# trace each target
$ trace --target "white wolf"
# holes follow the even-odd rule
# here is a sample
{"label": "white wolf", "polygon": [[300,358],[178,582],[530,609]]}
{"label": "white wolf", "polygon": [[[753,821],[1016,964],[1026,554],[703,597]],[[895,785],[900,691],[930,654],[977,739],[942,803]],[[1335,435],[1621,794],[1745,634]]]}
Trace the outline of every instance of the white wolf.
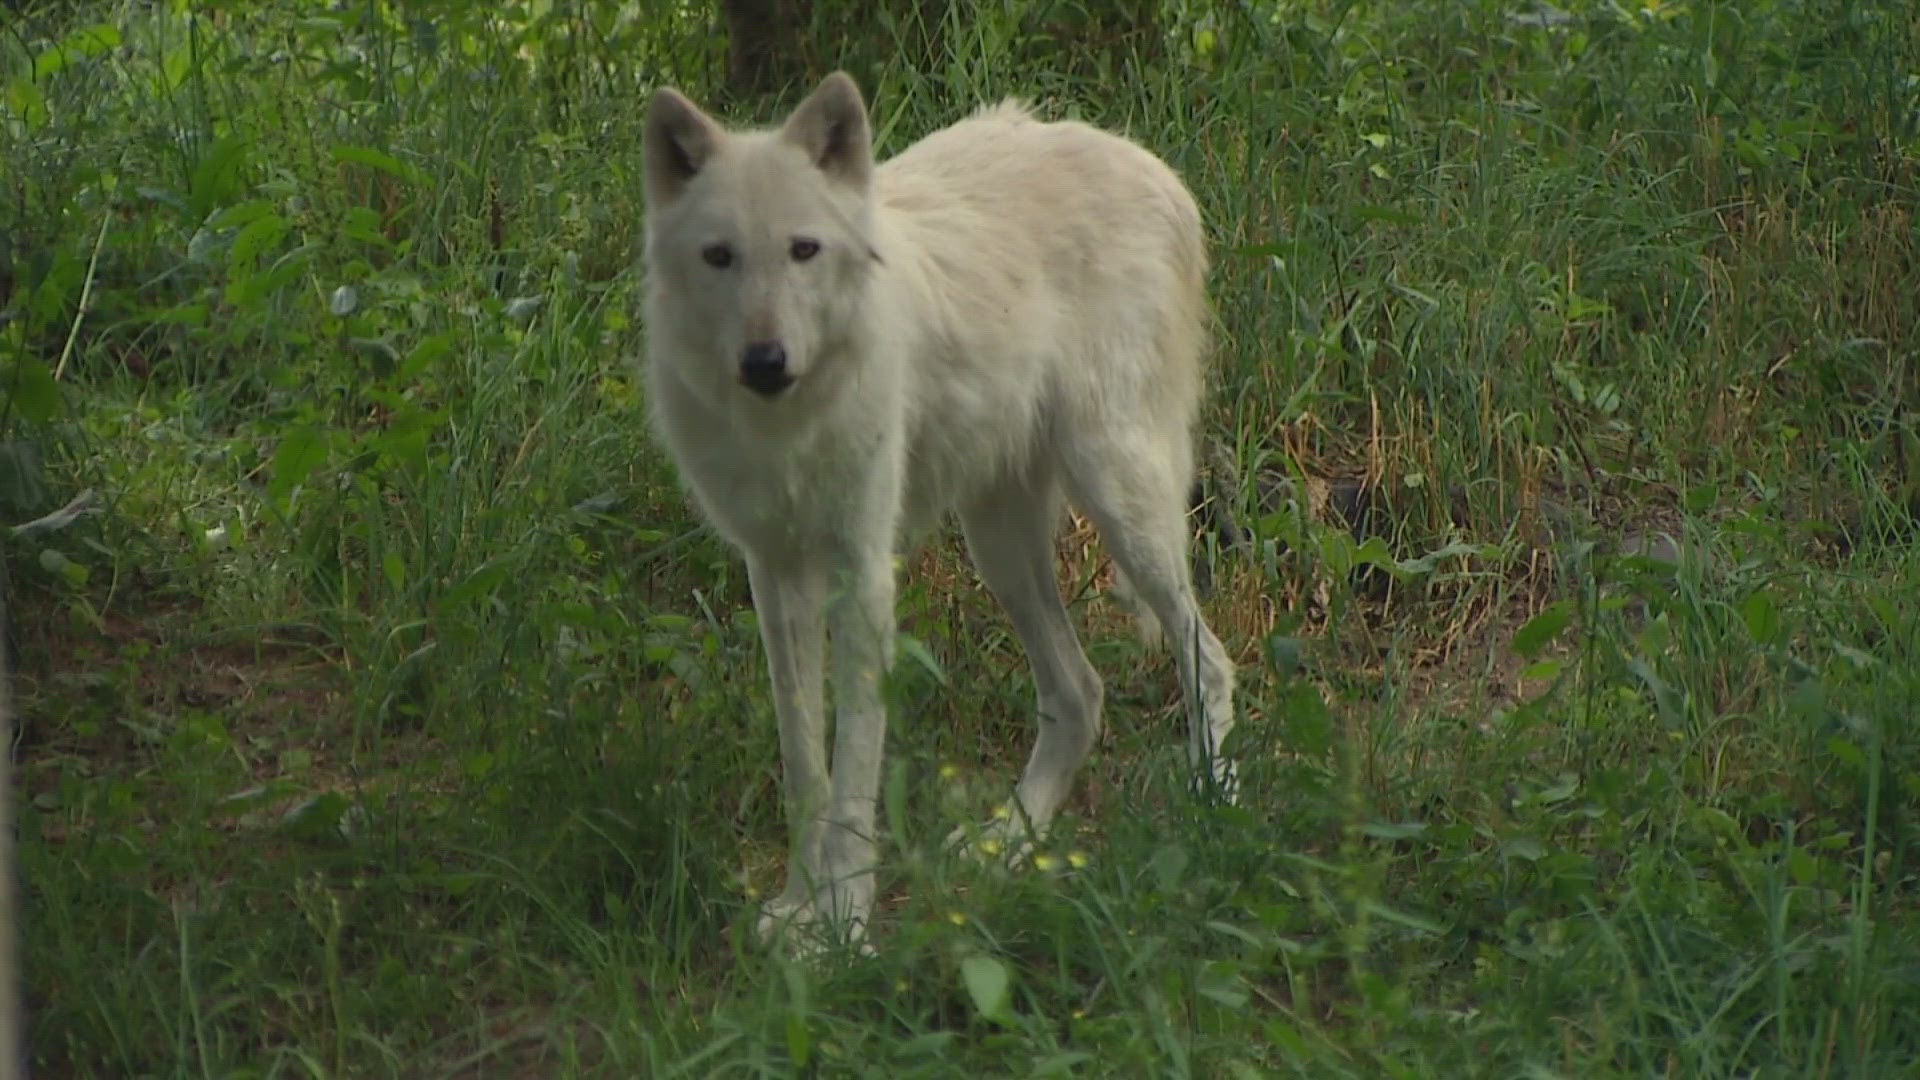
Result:
{"label": "white wolf", "polygon": [[[1037,681],[1039,735],[1013,799],[987,828],[1013,846],[1046,830],[1100,731],[1103,687],[1077,640],[1055,578],[1053,544],[1065,496],[1097,526],[1141,605],[1168,637],[1188,704],[1190,756],[1226,784],[1232,771],[1216,750],[1232,725],[1233,665],[1196,605],[1186,550],[1193,425],[1203,389],[1206,252],[1196,202],[1169,167],[1137,144],[1077,122],[1039,123],[1014,101],[985,109],[875,166],[867,108],[852,78],[834,73],[775,130],[727,130],[672,88],[653,94],[644,125],[647,382],[655,428],[702,513],[745,557],[768,663],[780,736],[791,845],[786,889],[762,911],[763,934],[791,922],[858,936],[873,905],[877,799],[886,720],[882,681],[893,659],[896,552],[956,511],[977,570],[1007,611]],[[822,665],[829,635],[836,721],[829,769]]]}

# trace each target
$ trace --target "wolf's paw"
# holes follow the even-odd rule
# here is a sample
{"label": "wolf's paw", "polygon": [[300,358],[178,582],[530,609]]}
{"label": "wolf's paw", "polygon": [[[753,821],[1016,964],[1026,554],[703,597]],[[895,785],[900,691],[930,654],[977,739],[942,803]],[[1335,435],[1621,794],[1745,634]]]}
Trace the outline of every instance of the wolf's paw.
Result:
{"label": "wolf's paw", "polygon": [[1215,805],[1237,805],[1239,801],[1239,781],[1237,764],[1229,758],[1213,758],[1210,770],[1195,769],[1191,782],[1191,790],[1196,799]]}
{"label": "wolf's paw", "polygon": [[952,831],[947,838],[947,847],[974,861],[987,864],[1017,866],[1025,864],[1031,857],[1042,834],[1031,826],[1023,812],[1014,804],[1010,802],[998,807],[989,821],[979,825],[963,825]]}
{"label": "wolf's paw", "polygon": [[804,936],[810,933],[817,920],[817,913],[810,899],[796,898],[785,893],[762,904],[756,926],[756,934],[763,943],[773,944],[789,938]]}
{"label": "wolf's paw", "polygon": [[811,898],[797,898],[784,894],[762,905],[756,927],[757,936],[765,944],[781,948],[797,959],[818,959],[838,951],[849,949],[862,956],[874,956],[874,949],[866,937],[867,913],[862,911],[838,922],[821,916],[823,909],[832,910],[834,900],[822,890],[821,895]]}

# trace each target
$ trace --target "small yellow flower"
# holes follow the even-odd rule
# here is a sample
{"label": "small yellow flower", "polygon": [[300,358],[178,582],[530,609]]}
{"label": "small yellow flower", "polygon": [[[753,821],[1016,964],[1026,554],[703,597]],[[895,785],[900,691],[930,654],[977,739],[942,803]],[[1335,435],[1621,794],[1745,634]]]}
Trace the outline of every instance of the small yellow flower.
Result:
{"label": "small yellow flower", "polygon": [[1048,854],[1038,854],[1033,859],[1033,866],[1040,871],[1050,873],[1059,868],[1061,861],[1058,857]]}
{"label": "small yellow flower", "polygon": [[941,780],[950,782],[956,780],[960,775],[960,770],[958,766],[951,763],[945,763],[940,766],[938,773]]}
{"label": "small yellow flower", "polygon": [[947,919],[956,926],[964,926],[967,921],[967,915],[963,912],[957,911],[953,911],[948,913]]}
{"label": "small yellow flower", "polygon": [[998,838],[985,838],[980,843],[980,850],[987,856],[998,856],[1003,850],[1003,843]]}
{"label": "small yellow flower", "polygon": [[993,816],[995,820],[1009,820],[1011,816],[1011,807],[1003,803],[993,811]]}
{"label": "small yellow flower", "polygon": [[1078,850],[1070,852],[1067,856],[1067,861],[1074,869],[1083,869],[1090,864],[1090,857],[1084,852]]}

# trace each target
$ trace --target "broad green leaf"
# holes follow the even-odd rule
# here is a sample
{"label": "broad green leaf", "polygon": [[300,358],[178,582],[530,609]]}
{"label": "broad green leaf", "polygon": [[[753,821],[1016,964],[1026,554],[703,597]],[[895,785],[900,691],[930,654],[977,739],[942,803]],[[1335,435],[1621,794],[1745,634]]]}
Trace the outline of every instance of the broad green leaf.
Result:
{"label": "broad green leaf", "polygon": [[490,561],[477,568],[462,581],[447,591],[436,606],[443,610],[462,607],[481,597],[489,594],[510,575],[511,567],[506,561]]}
{"label": "broad green leaf", "polygon": [[288,225],[284,218],[276,212],[270,211],[255,217],[245,225],[235,237],[229,252],[229,263],[235,272],[251,270],[259,255],[273,246],[285,235]]}
{"label": "broad green leaf", "polygon": [[270,201],[263,199],[249,199],[226,207],[211,216],[207,223],[208,227],[218,229],[238,228],[245,226],[262,217],[275,214],[274,206]]}
{"label": "broad green leaf", "polygon": [[1777,607],[1768,593],[1762,590],[1753,593],[1742,604],[1742,616],[1751,637],[1758,644],[1764,645],[1777,643],[1780,637],[1781,621]]}
{"label": "broad green leaf", "polygon": [[1718,485],[1707,483],[1687,489],[1683,494],[1683,503],[1690,512],[1698,514],[1707,512],[1717,505],[1720,499]]}
{"label": "broad green leaf", "polygon": [[293,430],[283,437],[272,459],[269,487],[269,492],[276,501],[284,500],[294,488],[305,482],[314,471],[326,463],[329,455],[328,441],[320,430],[310,427],[301,427]]}
{"label": "broad green leaf", "polygon": [[1010,979],[1008,970],[1002,962],[994,958],[975,955],[961,960],[961,972],[964,985],[977,1012],[984,1018],[1001,1021],[1009,1017]]}
{"label": "broad green leaf", "polygon": [[382,231],[382,220],[379,213],[367,207],[351,207],[342,217],[342,234],[347,238],[383,248],[390,248],[393,244]]}
{"label": "broad green leaf", "polygon": [[797,1070],[805,1070],[811,1058],[811,1040],[804,1017],[798,1011],[789,1011],[785,1018],[785,1037],[790,1064]]}
{"label": "broad green leaf", "polygon": [[424,185],[427,177],[418,168],[383,151],[368,147],[353,145],[337,145],[332,148],[332,157],[336,162],[362,165],[393,176],[408,183]]}
{"label": "broad green leaf", "polygon": [[1331,714],[1318,687],[1309,680],[1294,680],[1286,685],[1282,711],[1287,729],[1287,737],[1295,752],[1311,757],[1322,757],[1332,749],[1333,727]]}
{"label": "broad green leaf", "polygon": [[1491,545],[1478,545],[1466,543],[1451,543],[1414,559],[1404,560],[1394,564],[1404,574],[1423,574],[1431,572],[1436,565],[1446,560],[1458,557],[1476,556],[1492,558],[1499,553]]}
{"label": "broad green leaf", "polygon": [[1258,949],[1267,947],[1271,941],[1244,929],[1222,921],[1208,920],[1201,924],[1208,929],[1235,938],[1251,948]]}
{"label": "broad green leaf", "polygon": [[896,648],[899,654],[912,660],[930,675],[942,686],[947,685],[947,677],[942,666],[922,642],[917,637],[900,632],[896,637]]}
{"label": "broad green leaf", "polygon": [[197,302],[186,302],[156,312],[148,317],[151,323],[165,325],[202,326],[206,324],[211,313],[208,304]]}
{"label": "broad green leaf", "polygon": [[62,40],[36,57],[33,66],[33,81],[41,82],[65,69],[69,64],[102,55],[121,43],[120,31],[112,24],[100,23],[75,30]]}
{"label": "broad green leaf", "polygon": [[[233,280],[226,291],[228,301],[238,307],[247,307],[290,284],[304,272],[319,247],[317,243],[310,242],[280,256],[267,270]],[[286,331],[282,340],[290,344],[299,341],[298,332]]]}
{"label": "broad green leaf", "polygon": [[915,1058],[936,1058],[949,1052],[956,1037],[953,1031],[937,1030],[916,1036],[898,1044],[893,1050],[902,1057]]}
{"label": "broad green leaf", "polygon": [[1808,675],[1797,682],[1787,696],[1787,703],[1790,714],[1803,722],[1811,723],[1824,721],[1829,714],[1826,687],[1818,678]]}
{"label": "broad green leaf", "polygon": [[1519,673],[1519,678],[1526,680],[1550,681],[1558,678],[1565,666],[1562,660],[1546,660],[1532,663]]}
{"label": "broad green leaf", "polygon": [[1566,774],[1557,779],[1555,783],[1541,790],[1536,797],[1539,802],[1546,805],[1556,804],[1570,798],[1579,791],[1579,778],[1572,774]]}
{"label": "broad green leaf", "polygon": [[1563,631],[1571,621],[1572,609],[1568,601],[1561,601],[1547,607],[1516,631],[1512,640],[1512,647],[1523,657],[1531,660]]}
{"label": "broad green leaf", "polygon": [[448,331],[423,338],[411,349],[397,371],[397,378],[403,382],[409,381],[436,361],[451,352],[454,344],[454,335]]}
{"label": "broad green leaf", "polygon": [[1531,862],[1536,861],[1545,856],[1547,851],[1544,845],[1536,839],[1521,837],[1508,840],[1501,844],[1502,853],[1508,857]]}
{"label": "broad green leaf", "polygon": [[28,132],[36,131],[46,123],[50,114],[43,95],[33,81],[22,76],[17,76],[7,81],[5,101],[8,110],[18,117]]}
{"label": "broad green leaf", "polygon": [[[1377,536],[1369,536],[1361,543],[1352,549],[1350,566],[1372,565],[1384,570],[1396,578],[1405,576],[1406,571],[1393,555],[1384,538]],[[1342,540],[1346,538],[1345,534],[1341,533]]]}
{"label": "broad green leaf", "polygon": [[367,360],[375,376],[383,380],[390,376],[397,368],[399,361],[398,353],[389,342],[378,338],[354,337],[349,339],[348,343],[355,353]]}
{"label": "broad green leaf", "polygon": [[249,147],[245,138],[229,134],[215,141],[195,167],[189,185],[190,212],[195,219],[203,217],[238,193],[238,181]]}
{"label": "broad green leaf", "polygon": [[1847,765],[1857,770],[1865,770],[1868,758],[1857,744],[1845,738],[1835,736],[1826,739],[1826,747],[1829,753]]}
{"label": "broad green leaf", "polygon": [[1694,817],[1697,823],[1715,835],[1730,839],[1738,838],[1742,832],[1738,822],[1725,811],[1713,806],[1695,806]]}
{"label": "broad green leaf", "polygon": [[1179,884],[1190,861],[1188,851],[1179,844],[1169,843],[1158,848],[1150,858],[1149,865],[1160,888],[1164,891],[1173,891]]}
{"label": "broad green leaf", "polygon": [[416,469],[423,468],[427,461],[429,426],[424,417],[412,417],[409,422],[399,425],[373,440],[372,445],[391,461]]}
{"label": "broad green leaf", "polygon": [[193,51],[190,46],[183,44],[165,53],[162,62],[162,78],[167,90],[176,90],[185,80],[193,65]]}
{"label": "broad green leaf", "polygon": [[1625,669],[1642,683],[1653,696],[1657,713],[1664,723],[1677,726],[1685,720],[1685,699],[1682,693],[1660,676],[1643,657],[1634,657],[1627,662]]}
{"label": "broad green leaf", "polygon": [[69,559],[59,551],[48,548],[40,551],[38,561],[43,570],[53,576],[60,578],[75,588],[84,587],[90,575],[86,567]]}
{"label": "broad green leaf", "polygon": [[1266,651],[1270,668],[1278,675],[1284,678],[1290,677],[1298,673],[1301,665],[1301,641],[1296,637],[1274,633],[1266,639]]}
{"label": "broad green leaf", "polygon": [[1231,1010],[1245,1009],[1250,997],[1244,982],[1228,963],[1210,962],[1201,967],[1195,979],[1195,989],[1201,995]]}
{"label": "broad green leaf", "polygon": [[1265,1038],[1287,1055],[1288,1060],[1306,1061],[1313,1057],[1306,1040],[1295,1026],[1284,1019],[1276,1019],[1267,1023],[1264,1029]]}
{"label": "broad green leaf", "polygon": [[1788,851],[1787,865],[1790,874],[1795,883],[1803,886],[1812,884],[1818,875],[1818,863],[1814,856],[1804,848],[1795,846]]}
{"label": "broad green leaf", "polygon": [[311,798],[289,810],[281,819],[280,829],[291,837],[311,842],[331,842],[344,839],[347,829],[347,817],[352,808],[351,800],[337,792],[325,792]]}
{"label": "broad green leaf", "polygon": [[41,361],[22,357],[13,367],[5,384],[6,399],[10,407],[26,420],[43,424],[53,417],[60,405],[60,391],[50,371]]}

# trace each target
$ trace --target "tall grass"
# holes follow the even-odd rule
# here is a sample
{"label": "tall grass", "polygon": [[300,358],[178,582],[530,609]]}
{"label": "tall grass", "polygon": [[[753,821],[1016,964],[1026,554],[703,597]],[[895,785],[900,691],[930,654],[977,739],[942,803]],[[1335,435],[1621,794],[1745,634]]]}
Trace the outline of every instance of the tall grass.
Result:
{"label": "tall grass", "polygon": [[[1208,438],[1232,452],[1231,501],[1251,550],[1212,550],[1212,618],[1245,664],[1244,805],[1204,808],[1186,797],[1174,679],[1101,597],[1105,564],[1084,528],[1062,538],[1062,574],[1108,686],[1108,737],[1053,843],[1022,872],[949,861],[938,839],[1004,792],[1031,736],[1026,661],[950,537],[910,564],[885,807],[885,901],[872,955],[798,964],[751,943],[752,908],[780,870],[777,759],[745,574],[690,515],[642,428],[633,309],[638,108],[661,80],[718,98],[719,46],[705,6],[26,5],[0,33],[0,509],[17,525],[92,489],[98,509],[6,535],[22,704],[20,849],[33,1051],[41,1075],[718,1075],[1897,1076],[1920,1060],[1914,813],[1920,806],[1920,377],[1916,377],[1920,26],[1903,6],[1808,0],[1568,5],[1565,20],[1490,1],[1167,3],[1156,47],[1073,40],[1073,5],[956,2],[940,27],[873,25],[831,62],[862,74],[885,153],[1003,94],[1130,132],[1183,171],[1211,222],[1218,332]],[[890,32],[940,51],[910,66],[884,46]],[[739,115],[776,116],[793,93],[735,103]],[[1326,510],[1329,489],[1368,511],[1358,525]]]}

